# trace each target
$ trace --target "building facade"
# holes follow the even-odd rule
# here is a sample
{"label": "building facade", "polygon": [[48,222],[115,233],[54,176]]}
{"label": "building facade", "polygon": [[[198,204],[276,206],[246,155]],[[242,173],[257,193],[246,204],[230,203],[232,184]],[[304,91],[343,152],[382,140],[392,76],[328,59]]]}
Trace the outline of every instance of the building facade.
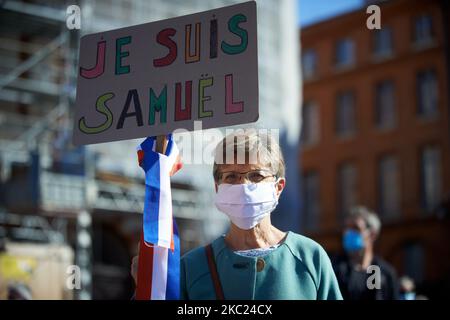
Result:
{"label": "building facade", "polygon": [[301,36],[303,80],[304,84],[302,144],[300,157],[302,169],[302,221],[308,235],[322,243],[330,253],[340,252],[342,226],[351,206],[364,205],[378,212],[383,224],[382,231],[377,243],[377,251],[396,267],[399,274],[411,276],[425,293],[437,296],[449,288],[450,260],[441,258],[450,256],[450,237],[449,210],[450,188],[449,65],[448,6],[445,1],[414,1],[395,0],[378,2],[381,12],[381,29],[368,30],[365,22],[369,16],[364,8],[303,28]]}

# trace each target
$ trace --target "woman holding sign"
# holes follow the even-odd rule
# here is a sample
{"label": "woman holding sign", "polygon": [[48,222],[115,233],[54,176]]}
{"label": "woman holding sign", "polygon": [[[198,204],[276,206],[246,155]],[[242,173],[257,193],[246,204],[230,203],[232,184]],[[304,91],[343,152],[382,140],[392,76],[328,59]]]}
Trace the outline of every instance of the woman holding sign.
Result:
{"label": "woman holding sign", "polygon": [[[214,240],[210,245],[192,250],[181,258],[181,298],[187,299],[342,299],[338,284],[329,259],[323,248],[312,240],[291,231],[284,232],[271,225],[271,212],[275,209],[286,182],[284,160],[279,146],[270,135],[260,134],[255,131],[247,131],[243,134],[231,135],[227,137],[217,146],[213,173],[216,191],[215,206],[230,218],[230,227],[228,233]],[[228,153],[234,161],[219,161],[226,158]],[[239,161],[240,156],[245,155],[245,161]]]}

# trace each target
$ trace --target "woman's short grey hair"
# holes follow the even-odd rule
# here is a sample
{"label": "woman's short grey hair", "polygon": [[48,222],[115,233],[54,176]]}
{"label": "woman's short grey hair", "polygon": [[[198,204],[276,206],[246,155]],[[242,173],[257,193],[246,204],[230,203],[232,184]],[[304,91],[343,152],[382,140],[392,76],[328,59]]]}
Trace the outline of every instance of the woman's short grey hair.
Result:
{"label": "woman's short grey hair", "polygon": [[263,131],[261,132],[254,129],[237,130],[233,133],[226,136],[217,146],[215,150],[215,155],[213,169],[214,181],[219,182],[219,167],[223,164],[259,164],[264,168],[271,171],[277,178],[285,177],[285,162],[279,145],[272,135]]}
{"label": "woman's short grey hair", "polygon": [[353,207],[350,211],[349,218],[353,220],[353,219],[362,218],[364,221],[368,229],[373,232],[377,235],[379,234],[381,227],[381,222],[377,214],[374,212],[363,206],[355,206],[357,207]]}

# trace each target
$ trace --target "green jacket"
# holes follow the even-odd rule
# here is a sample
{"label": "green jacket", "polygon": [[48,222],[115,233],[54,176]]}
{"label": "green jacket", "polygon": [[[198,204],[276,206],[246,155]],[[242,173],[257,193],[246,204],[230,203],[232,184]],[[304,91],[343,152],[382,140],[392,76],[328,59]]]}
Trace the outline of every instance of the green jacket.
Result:
{"label": "green jacket", "polygon": [[[235,253],[226,246],[223,236],[213,241],[212,245],[219,275],[223,290],[226,299],[272,300],[279,299],[316,299],[341,300],[342,296],[329,257],[319,244],[308,238],[288,231],[285,241],[277,248],[263,257],[246,257]],[[198,300],[216,299],[215,292],[208,266],[204,246],[190,251],[181,258],[181,299]],[[257,263],[258,258],[265,261]]]}

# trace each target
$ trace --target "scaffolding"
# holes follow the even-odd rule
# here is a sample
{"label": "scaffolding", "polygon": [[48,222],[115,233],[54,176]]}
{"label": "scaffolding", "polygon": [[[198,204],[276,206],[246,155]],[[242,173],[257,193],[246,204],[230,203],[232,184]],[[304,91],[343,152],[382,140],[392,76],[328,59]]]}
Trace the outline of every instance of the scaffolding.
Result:
{"label": "scaffolding", "polygon": [[[92,269],[92,257],[91,244],[78,240],[92,237],[90,223],[84,225],[79,221],[91,221],[92,215],[113,212],[122,215],[140,215],[143,211],[145,190],[143,178],[127,177],[123,173],[113,174],[104,172],[96,164],[96,148],[75,147],[71,144],[72,108],[74,104],[77,69],[78,46],[80,31],[66,28],[66,6],[62,3],[39,1],[5,1],[0,16],[0,176],[1,182],[0,225],[7,237],[19,241],[36,241],[69,243],[66,230],[71,220],[77,233],[85,235],[77,238],[71,245],[76,248],[76,263],[85,267],[84,273],[87,280],[77,297],[81,299],[92,299],[90,276]],[[172,196],[175,216],[182,221],[197,221],[192,230],[186,229],[187,236],[195,234],[193,246],[206,240],[202,235],[205,197],[192,186],[182,184],[181,188],[174,188]],[[99,19],[98,23],[86,28],[85,34],[99,28],[113,28],[112,24]],[[90,3],[85,2],[80,5],[88,15]],[[116,14],[121,15],[117,9]]]}

